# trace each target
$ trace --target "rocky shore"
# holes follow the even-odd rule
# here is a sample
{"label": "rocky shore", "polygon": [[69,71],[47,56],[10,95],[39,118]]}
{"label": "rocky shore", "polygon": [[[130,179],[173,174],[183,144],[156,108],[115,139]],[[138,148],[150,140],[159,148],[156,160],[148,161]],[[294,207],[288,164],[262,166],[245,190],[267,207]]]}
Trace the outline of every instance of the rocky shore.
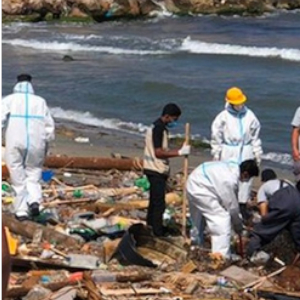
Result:
{"label": "rocky shore", "polygon": [[3,20],[12,20],[17,18],[26,16],[26,20],[33,21],[45,20],[45,18],[52,18],[56,19],[65,18],[84,20],[89,19],[99,22],[121,18],[132,18],[151,17],[157,12],[162,11],[166,11],[173,14],[185,15],[198,14],[238,15],[248,16],[251,15],[260,15],[267,12],[272,12],[279,9],[291,10],[300,8],[300,0],[2,0],[2,8]]}

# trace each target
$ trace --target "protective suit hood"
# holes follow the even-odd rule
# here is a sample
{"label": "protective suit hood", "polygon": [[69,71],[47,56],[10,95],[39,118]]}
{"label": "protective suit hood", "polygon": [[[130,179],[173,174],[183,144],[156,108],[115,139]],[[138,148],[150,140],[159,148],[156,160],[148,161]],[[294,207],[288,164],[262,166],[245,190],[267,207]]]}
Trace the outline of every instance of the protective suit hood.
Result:
{"label": "protective suit hood", "polygon": [[245,115],[248,109],[245,105],[243,106],[242,110],[238,111],[234,110],[231,104],[227,103],[225,105],[225,109],[231,114],[235,116],[241,116]]}
{"label": "protective suit hood", "polygon": [[21,81],[23,82],[19,82],[14,86],[13,91],[13,93],[27,93],[34,94],[34,90],[32,84],[30,82],[26,81]]}

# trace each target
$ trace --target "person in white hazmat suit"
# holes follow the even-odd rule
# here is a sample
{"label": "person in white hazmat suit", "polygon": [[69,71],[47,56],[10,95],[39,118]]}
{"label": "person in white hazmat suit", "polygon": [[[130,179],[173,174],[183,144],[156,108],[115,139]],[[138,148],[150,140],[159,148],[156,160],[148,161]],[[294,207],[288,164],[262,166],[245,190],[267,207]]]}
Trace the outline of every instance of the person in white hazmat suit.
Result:
{"label": "person in white hazmat suit", "polygon": [[17,83],[13,89],[13,93],[2,99],[2,129],[5,128],[5,143],[6,147],[5,152],[5,159],[10,175],[12,186],[16,194],[16,197],[14,205],[16,218],[22,221],[39,214],[39,205],[42,198],[42,193],[39,181],[41,178],[43,163],[46,155],[48,143],[55,138],[55,125],[45,100],[35,94],[31,82],[32,77],[28,74],[22,74],[17,77]]}
{"label": "person in white hazmat suit", "polygon": [[238,192],[239,182],[247,182],[253,177],[259,175],[259,169],[255,160],[247,160],[239,164],[229,161],[220,161],[206,162],[198,166],[189,176],[186,185],[187,195],[189,203],[191,217],[193,225],[198,229],[199,237],[203,236],[204,227],[202,225],[203,217],[211,237],[211,241],[212,253],[220,253],[226,258],[230,258],[231,222],[236,233],[241,235],[243,228],[242,219],[240,218],[238,200]]}
{"label": "person in white hazmat suit", "polygon": [[[228,88],[225,99],[226,101],[225,109],[217,115],[211,126],[211,153],[214,160],[233,160],[240,164],[243,161],[254,158],[259,166],[261,162],[261,157],[263,152],[259,136],[261,127],[259,121],[253,112],[244,105],[247,99],[242,90],[236,87]],[[240,183],[238,199],[243,217],[247,219],[248,216],[246,204],[250,199],[253,179],[249,181]]]}

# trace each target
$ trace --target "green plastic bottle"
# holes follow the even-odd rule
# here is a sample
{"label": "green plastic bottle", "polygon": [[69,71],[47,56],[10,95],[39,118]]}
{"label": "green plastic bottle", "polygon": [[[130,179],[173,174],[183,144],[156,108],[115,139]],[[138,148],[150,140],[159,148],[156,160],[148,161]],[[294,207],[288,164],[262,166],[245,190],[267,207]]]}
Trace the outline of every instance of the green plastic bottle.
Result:
{"label": "green plastic bottle", "polygon": [[10,192],[11,190],[11,188],[9,184],[7,183],[2,183],[2,191],[6,192]]}
{"label": "green plastic bottle", "polygon": [[80,198],[84,195],[83,194],[82,190],[78,189],[79,190],[74,190],[73,192],[73,196],[76,198]]}

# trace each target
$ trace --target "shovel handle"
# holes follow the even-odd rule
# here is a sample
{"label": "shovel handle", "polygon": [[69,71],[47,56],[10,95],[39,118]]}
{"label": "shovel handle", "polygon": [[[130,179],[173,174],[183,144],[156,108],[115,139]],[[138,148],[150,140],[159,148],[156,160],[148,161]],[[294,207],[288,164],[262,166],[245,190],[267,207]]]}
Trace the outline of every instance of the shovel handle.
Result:
{"label": "shovel handle", "polygon": [[[182,234],[185,238],[186,236],[186,214],[187,210],[186,206],[187,204],[186,183],[188,175],[188,156],[186,156],[184,157],[183,176],[183,183],[182,181],[183,188],[183,192],[182,211]],[[188,123],[186,123],[185,128],[185,144],[188,145],[190,140],[190,124]]]}

